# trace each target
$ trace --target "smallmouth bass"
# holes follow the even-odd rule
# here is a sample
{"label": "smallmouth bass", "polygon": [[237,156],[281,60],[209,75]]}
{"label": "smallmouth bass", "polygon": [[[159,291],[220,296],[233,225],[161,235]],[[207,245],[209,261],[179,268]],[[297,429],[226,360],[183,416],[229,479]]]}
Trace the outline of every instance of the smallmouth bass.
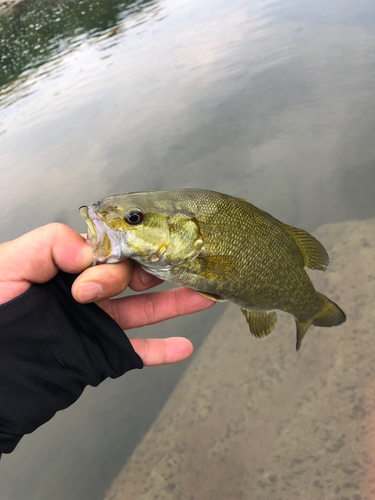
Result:
{"label": "smallmouth bass", "polygon": [[111,196],[88,206],[81,207],[80,212],[88,227],[88,241],[92,243],[94,264],[115,263],[128,258],[134,259],[149,273],[171,283],[185,286],[215,301],[230,301],[239,305],[253,336],[261,339],[267,337],[275,327],[277,320],[276,310],[286,311],[295,317],[297,332],[296,350],[300,348],[303,338],[311,325],[329,327],[341,324],[346,320],[344,312],[333,302],[324,295],[316,291],[304,267],[320,270],[325,270],[329,262],[328,254],[322,245],[309,233],[285,224],[245,200],[212,191],[197,189],[174,190],[128,193]]}

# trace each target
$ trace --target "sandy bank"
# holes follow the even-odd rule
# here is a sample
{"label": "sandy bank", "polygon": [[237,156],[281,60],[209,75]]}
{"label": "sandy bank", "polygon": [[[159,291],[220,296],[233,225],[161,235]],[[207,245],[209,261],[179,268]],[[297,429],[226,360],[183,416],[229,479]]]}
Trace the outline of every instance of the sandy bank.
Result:
{"label": "sandy bank", "polygon": [[347,324],[331,329],[311,328],[299,353],[294,352],[295,330],[293,318],[280,313],[277,329],[268,339],[259,342],[251,337],[237,306],[231,306],[213,330],[151,429],[140,444],[107,493],[106,500],[138,499],[207,500],[332,499],[366,500],[375,497],[372,488],[375,451],[375,362],[375,220],[325,225],[315,233],[330,253],[331,265],[326,273],[314,272],[313,277],[316,288],[338,302],[348,315]]}

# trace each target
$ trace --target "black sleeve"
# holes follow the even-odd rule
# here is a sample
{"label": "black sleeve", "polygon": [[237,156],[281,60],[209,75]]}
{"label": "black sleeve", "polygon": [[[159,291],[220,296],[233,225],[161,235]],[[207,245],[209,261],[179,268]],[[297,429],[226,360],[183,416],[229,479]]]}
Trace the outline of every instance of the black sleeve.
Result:
{"label": "black sleeve", "polygon": [[115,378],[134,368],[143,368],[143,362],[134,350],[125,334],[115,321],[95,304],[82,305],[76,302],[71,295],[71,286],[76,276],[59,272],[53,280],[41,285],[35,284],[25,293],[0,306],[0,453],[11,453],[24,434],[33,432],[36,428],[51,419],[56,412],[66,408],[76,401],[83,391],[86,385],[96,386],[108,377]]}

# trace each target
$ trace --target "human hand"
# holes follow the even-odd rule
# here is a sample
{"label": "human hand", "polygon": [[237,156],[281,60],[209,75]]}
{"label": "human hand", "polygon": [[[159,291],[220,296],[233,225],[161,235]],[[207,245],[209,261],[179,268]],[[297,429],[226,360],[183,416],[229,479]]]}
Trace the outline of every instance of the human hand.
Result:
{"label": "human hand", "polygon": [[[69,273],[80,273],[72,287],[73,298],[82,303],[95,302],[113,318],[121,328],[126,330],[156,323],[175,317],[199,311],[211,306],[215,303],[183,287],[166,291],[147,293],[109,300],[111,296],[120,294],[128,285],[133,291],[144,291],[163,282],[148,274],[130,260],[126,260],[121,263],[91,267],[92,261],[92,250],[83,237],[68,227],[61,224],[53,223],[39,228],[26,234],[15,240],[0,245],[0,305],[23,293],[34,283],[43,283],[53,278],[59,270]],[[150,339],[130,338],[133,347],[142,359],[145,366],[152,366],[180,361],[189,357],[193,350],[191,342],[184,338],[175,337],[166,339]]]}

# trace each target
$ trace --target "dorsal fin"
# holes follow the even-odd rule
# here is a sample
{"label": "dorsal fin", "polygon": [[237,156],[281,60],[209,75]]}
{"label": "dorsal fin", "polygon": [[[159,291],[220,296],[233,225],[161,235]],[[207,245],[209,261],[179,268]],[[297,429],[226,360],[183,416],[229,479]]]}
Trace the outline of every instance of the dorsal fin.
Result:
{"label": "dorsal fin", "polygon": [[318,270],[325,270],[329,263],[329,259],[328,254],[322,244],[315,238],[305,231],[282,223],[282,225],[287,232],[291,235],[301,252],[303,256],[305,267]]}
{"label": "dorsal fin", "polygon": [[241,202],[246,204],[251,207],[251,209],[279,223],[289,234],[295,242],[300,250],[303,257],[305,267],[318,270],[325,270],[329,263],[329,257],[327,252],[321,243],[315,238],[304,230],[287,225],[276,219],[268,213],[258,208],[245,200],[237,199]]}

